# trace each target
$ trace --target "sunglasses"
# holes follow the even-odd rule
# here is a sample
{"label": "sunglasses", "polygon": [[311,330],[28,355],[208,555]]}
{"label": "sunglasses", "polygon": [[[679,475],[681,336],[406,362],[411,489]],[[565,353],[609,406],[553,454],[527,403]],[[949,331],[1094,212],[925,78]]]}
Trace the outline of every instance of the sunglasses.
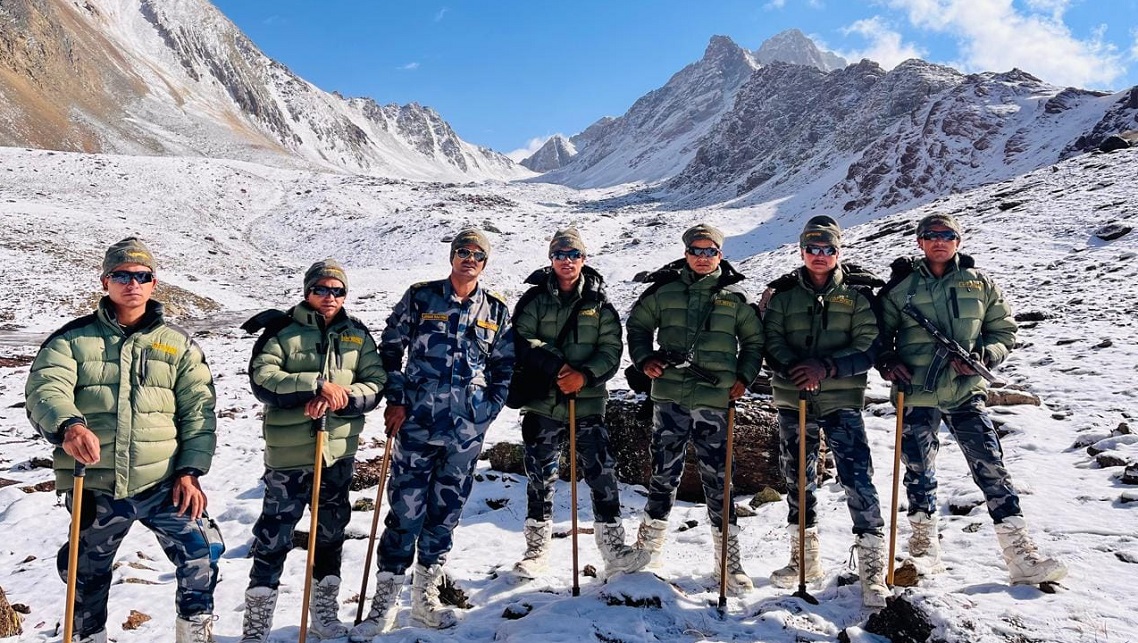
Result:
{"label": "sunglasses", "polygon": [[485,260],[487,256],[485,252],[481,251],[473,251],[467,248],[458,248],[455,252],[456,256],[461,259],[468,259],[473,258],[476,262],[481,262]]}
{"label": "sunglasses", "polygon": [[836,255],[838,251],[837,247],[831,246],[804,245],[803,249],[807,254],[816,256],[821,255],[827,256],[827,257]]}
{"label": "sunglasses", "polygon": [[686,253],[697,257],[707,257],[712,258],[720,255],[720,249],[713,247],[709,247],[703,248],[690,246],[686,248]]}
{"label": "sunglasses", "polygon": [[345,287],[333,287],[320,285],[316,285],[309,288],[308,293],[317,295],[319,297],[326,297],[330,295],[336,298],[342,298],[346,296],[347,290]]}
{"label": "sunglasses", "polygon": [[555,251],[550,254],[550,258],[553,260],[558,260],[565,261],[563,260],[575,261],[583,258],[584,254],[578,250],[574,249],[569,250],[561,250]]}
{"label": "sunglasses", "polygon": [[132,280],[136,281],[140,284],[147,284],[152,282],[154,278],[153,272],[147,271],[130,271],[121,270],[108,273],[108,278],[116,284],[125,285],[129,284]]}
{"label": "sunglasses", "polygon": [[960,238],[956,232],[951,230],[945,230],[941,231],[927,231],[918,235],[918,239],[929,241],[941,241],[950,242]]}

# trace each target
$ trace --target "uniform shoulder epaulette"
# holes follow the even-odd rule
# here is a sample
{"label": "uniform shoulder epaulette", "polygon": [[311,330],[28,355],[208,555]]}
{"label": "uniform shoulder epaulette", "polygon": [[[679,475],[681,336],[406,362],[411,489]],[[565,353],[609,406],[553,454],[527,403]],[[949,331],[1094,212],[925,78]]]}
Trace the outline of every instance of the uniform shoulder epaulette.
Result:
{"label": "uniform shoulder epaulette", "polygon": [[498,301],[504,305],[507,305],[507,300],[505,296],[499,292],[495,291],[487,290],[486,292],[487,296],[492,298]]}

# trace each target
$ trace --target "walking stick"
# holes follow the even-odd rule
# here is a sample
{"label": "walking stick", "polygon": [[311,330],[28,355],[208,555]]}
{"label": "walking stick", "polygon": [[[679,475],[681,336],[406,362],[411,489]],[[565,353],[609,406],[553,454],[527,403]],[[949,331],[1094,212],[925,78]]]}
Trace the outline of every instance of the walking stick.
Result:
{"label": "walking stick", "polygon": [[890,535],[888,557],[887,577],[886,582],[889,587],[894,586],[894,574],[896,539],[897,533],[899,484],[902,438],[905,390],[899,386],[897,394],[896,411],[895,448],[893,464]]}
{"label": "walking stick", "polygon": [[378,488],[376,494],[373,517],[365,561],[355,624],[359,624],[363,619],[366,594],[378,527],[384,488],[388,475],[391,453],[391,447],[394,437],[389,435],[386,441],[381,463]]}
{"label": "walking stick", "polygon": [[65,609],[63,641],[68,643],[72,641],[74,622],[74,612],[76,597],[77,573],[82,500],[85,475],[85,465],[77,461],[73,471],[74,480],[72,504],[72,512],[69,536],[69,544]]}
{"label": "walking stick", "polygon": [[323,460],[323,450],[326,438],[326,428],[327,412],[320,417],[317,425],[313,482],[310,504],[310,528],[307,546],[307,558],[306,562],[304,592],[302,600],[302,609],[299,638],[299,643],[306,643],[308,616],[315,554],[316,538],[316,533],[318,526],[318,512]]}
{"label": "walking stick", "polygon": [[730,521],[732,468],[733,448],[733,438],[736,409],[735,401],[733,399],[729,404],[727,414],[726,454],[725,471],[724,496],[722,509],[721,528],[720,583],[718,602],[718,610],[721,615],[726,611],[727,564]]}
{"label": "walking stick", "polygon": [[572,556],[573,576],[572,596],[576,597],[580,595],[578,564],[577,504],[577,484],[576,463],[577,459],[576,436],[576,394],[569,394],[568,399],[569,429],[570,445],[570,467],[571,501]]}
{"label": "walking stick", "polygon": [[799,449],[798,475],[799,545],[798,551],[799,573],[799,589],[792,595],[817,606],[818,600],[806,591],[805,570],[805,527],[806,505],[806,443],[807,393],[804,389],[799,394],[799,433],[798,437]]}

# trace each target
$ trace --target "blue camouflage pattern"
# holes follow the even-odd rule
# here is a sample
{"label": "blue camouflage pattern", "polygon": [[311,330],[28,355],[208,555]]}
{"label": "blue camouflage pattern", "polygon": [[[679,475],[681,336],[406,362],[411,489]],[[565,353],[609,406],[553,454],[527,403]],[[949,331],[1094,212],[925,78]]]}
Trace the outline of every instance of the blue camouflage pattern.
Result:
{"label": "blue camouflage pattern", "polygon": [[[263,509],[252,530],[254,540],[251,550],[253,560],[248,588],[261,587],[278,588],[287,554],[293,549],[293,536],[295,528],[311,501],[314,467],[310,466],[304,469],[266,469],[262,479],[264,486]],[[354,468],[354,457],[347,457],[322,468],[313,569],[313,579],[318,582],[327,576],[341,577],[340,569],[346,528],[351,516],[349,490]]]}
{"label": "blue camouflage pattern", "polygon": [[[806,425],[806,459],[805,468],[806,490],[805,525],[810,528],[817,524],[816,504],[817,468],[820,432],[834,457],[839,482],[845,491],[847,505],[853,524],[852,532],[857,535],[866,534],[882,536],[884,523],[881,513],[878,494],[872,481],[873,471],[871,454],[860,409],[842,409],[820,416],[808,414]],[[787,486],[788,524],[798,524],[800,511],[798,479],[799,467],[799,417],[797,411],[780,409],[778,415],[780,438],[780,467]]]}
{"label": "blue camouflage pattern", "polygon": [[[569,437],[568,423],[533,413],[527,413],[522,419],[522,433],[524,445],[524,465],[527,476],[527,518],[543,522],[552,520],[552,505],[554,494],[554,485],[558,476],[560,454]],[[600,416],[593,415],[576,419],[576,439],[578,470],[590,488],[594,518],[597,522],[614,523],[621,519],[618,482],[615,472],[616,458],[609,446],[608,431]]]}
{"label": "blue camouflage pattern", "polygon": [[[74,617],[75,631],[82,638],[105,629],[110,586],[117,551],[135,522],[140,522],[154,533],[166,556],[175,566],[177,615],[182,618],[213,613],[215,587],[218,580],[218,561],[225,550],[222,536],[215,522],[205,514],[198,519],[177,515],[177,508],[173,501],[173,480],[169,479],[156,486],[130,497],[115,500],[113,494],[94,490],[84,490],[81,508]],[[57,555],[57,569],[61,579],[67,583],[70,543],[64,543]],[[73,506],[73,492],[67,491],[65,498],[69,512]]]}
{"label": "blue camouflage pattern", "polygon": [[464,302],[455,293],[448,279],[414,284],[394,307],[382,335],[380,351],[389,380],[385,394],[389,404],[407,406],[406,421],[395,436],[388,493],[389,509],[378,547],[379,570],[402,574],[416,559],[424,566],[443,563],[452,545],[452,536],[473,483],[473,472],[487,429],[503,407],[514,365],[514,342],[505,299],[478,286]]}
{"label": "blue camouflage pattern", "polygon": [[[652,470],[645,511],[651,519],[666,520],[674,504],[676,492],[684,469],[686,448],[689,441],[695,446],[699,472],[711,525],[718,530],[722,530],[722,511],[725,479],[727,424],[727,410],[702,407],[691,410],[673,402],[657,401],[654,405],[654,428],[651,440]],[[729,524],[737,524],[734,503],[730,503]]]}
{"label": "blue camouflage pattern", "polygon": [[902,461],[906,470],[904,480],[909,504],[908,515],[921,512],[931,515],[937,515],[937,502],[936,459],[940,445],[938,433],[942,419],[961,448],[974,481],[985,497],[988,511],[995,524],[1009,517],[1022,515],[1019,499],[1003,461],[1003,453],[998,434],[987,413],[984,395],[976,395],[968,403],[945,412],[935,407],[905,407],[902,431]]}

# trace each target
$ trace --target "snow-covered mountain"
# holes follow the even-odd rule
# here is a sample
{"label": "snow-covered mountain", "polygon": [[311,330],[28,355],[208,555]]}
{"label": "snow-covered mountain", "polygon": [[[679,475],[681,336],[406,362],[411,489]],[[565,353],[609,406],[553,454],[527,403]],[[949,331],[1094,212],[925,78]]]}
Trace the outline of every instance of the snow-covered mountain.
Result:
{"label": "snow-covered mountain", "polygon": [[531,156],[521,161],[521,165],[533,171],[541,173],[546,172],[562,167],[570,162],[577,154],[576,148],[571,141],[560,135],[554,135],[549,139]]}
{"label": "snow-covered mountain", "polygon": [[82,2],[63,0],[5,0],[0,13],[0,144],[72,151],[167,155],[197,155],[255,161],[289,167],[315,167],[356,173],[420,179],[514,178],[530,174],[503,155],[462,141],[436,111],[419,105],[380,105],[367,98],[348,99],[321,90],[265,55],[207,0],[106,0]]}
{"label": "snow-covered mountain", "polygon": [[779,33],[764,41],[754,53],[755,60],[762,66],[777,62],[781,62],[812,67],[828,72],[846,67],[848,63],[845,59],[832,52],[820,50],[813,40],[797,29],[790,29]]}

